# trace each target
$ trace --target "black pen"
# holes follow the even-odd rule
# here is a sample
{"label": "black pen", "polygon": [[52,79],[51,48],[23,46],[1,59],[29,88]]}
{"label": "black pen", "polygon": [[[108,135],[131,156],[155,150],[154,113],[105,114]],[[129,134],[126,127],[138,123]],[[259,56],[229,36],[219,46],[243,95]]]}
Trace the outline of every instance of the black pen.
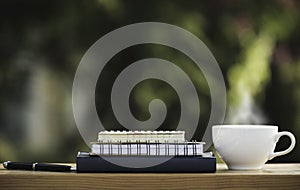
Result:
{"label": "black pen", "polygon": [[3,163],[4,168],[5,168],[9,170],[22,170],[41,171],[45,171],[62,172],[66,172],[75,171],[76,169],[71,166],[67,165],[51,164],[42,163],[30,162],[14,162],[8,161]]}

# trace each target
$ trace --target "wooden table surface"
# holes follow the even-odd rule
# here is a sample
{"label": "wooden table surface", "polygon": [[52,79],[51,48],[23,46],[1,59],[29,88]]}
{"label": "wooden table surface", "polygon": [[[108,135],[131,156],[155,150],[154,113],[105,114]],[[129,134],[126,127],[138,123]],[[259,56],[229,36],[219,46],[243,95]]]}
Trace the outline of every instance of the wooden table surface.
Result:
{"label": "wooden table surface", "polygon": [[217,188],[224,189],[228,188],[251,189],[300,189],[300,164],[267,164],[263,170],[255,171],[231,171],[223,164],[217,164],[217,173],[210,173],[206,174],[202,173],[121,173],[99,173],[95,174],[89,173],[80,173],[72,172],[68,173],[50,172],[44,172],[5,170],[1,165],[0,170],[0,189],[85,189],[200,189]]}

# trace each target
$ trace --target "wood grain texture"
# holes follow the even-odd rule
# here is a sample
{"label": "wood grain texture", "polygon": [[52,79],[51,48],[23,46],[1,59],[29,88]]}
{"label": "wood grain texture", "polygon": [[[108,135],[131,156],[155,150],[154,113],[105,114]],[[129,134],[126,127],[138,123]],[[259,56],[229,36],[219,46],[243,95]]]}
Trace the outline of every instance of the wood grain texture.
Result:
{"label": "wood grain texture", "polygon": [[263,170],[255,171],[229,171],[224,164],[218,164],[216,173],[202,174],[204,173],[173,173],[169,174],[161,173],[99,173],[95,174],[85,173],[78,174],[74,172],[70,173],[46,172],[20,171],[5,170],[2,166],[0,169],[0,189],[146,189],[211,189],[209,188],[218,189],[272,189],[300,189],[300,164],[267,164]]}

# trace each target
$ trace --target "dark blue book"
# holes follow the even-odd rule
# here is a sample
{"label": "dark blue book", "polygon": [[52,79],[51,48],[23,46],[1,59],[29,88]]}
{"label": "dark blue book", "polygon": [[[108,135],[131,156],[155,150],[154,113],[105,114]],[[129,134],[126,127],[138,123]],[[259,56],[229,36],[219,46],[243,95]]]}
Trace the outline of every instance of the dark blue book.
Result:
{"label": "dark blue book", "polygon": [[[168,158],[164,156],[105,156],[91,155],[87,153],[78,153],[76,162],[77,166],[77,172],[82,173],[122,172],[141,172],[164,173],[212,173],[216,171],[216,158],[212,156],[176,156]],[[161,164],[148,167],[127,167],[114,164],[120,162],[124,163],[128,162],[128,165],[131,165],[135,163],[152,163],[156,162]],[[107,161],[107,159],[115,161],[113,162]]]}

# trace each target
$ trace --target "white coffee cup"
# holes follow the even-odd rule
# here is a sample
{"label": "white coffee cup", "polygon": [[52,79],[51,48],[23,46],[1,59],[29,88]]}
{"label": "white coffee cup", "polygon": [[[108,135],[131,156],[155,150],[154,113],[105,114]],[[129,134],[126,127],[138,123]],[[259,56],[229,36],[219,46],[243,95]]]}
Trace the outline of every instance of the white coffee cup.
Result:
{"label": "white coffee cup", "polygon": [[[212,127],[212,133],[214,146],[218,154],[224,161],[227,165],[229,169],[244,170],[252,170],[261,169],[267,161],[272,159],[275,157],[287,154],[294,148],[296,142],[295,138],[293,134],[289,132],[278,132],[278,126],[264,125],[216,125]],[[276,144],[281,136],[288,136],[291,140],[291,144],[286,150],[278,152],[274,152]]]}

